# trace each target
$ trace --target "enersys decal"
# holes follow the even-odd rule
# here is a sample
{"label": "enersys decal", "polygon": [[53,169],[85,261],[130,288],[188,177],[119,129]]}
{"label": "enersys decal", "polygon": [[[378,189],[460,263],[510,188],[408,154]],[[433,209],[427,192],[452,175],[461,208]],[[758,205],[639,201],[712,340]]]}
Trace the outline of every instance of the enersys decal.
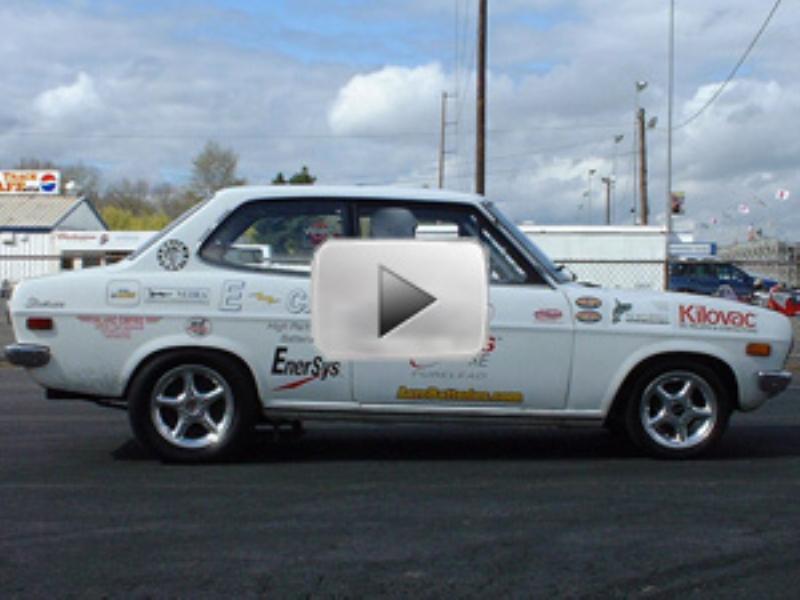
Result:
{"label": "enersys decal", "polygon": [[694,304],[685,305],[681,304],[679,308],[679,326],[686,328],[698,329],[723,330],[754,332],[757,328],[756,313],[748,311],[716,309]]}
{"label": "enersys decal", "polygon": [[300,378],[274,388],[276,391],[296,389],[314,381],[322,381],[338,377],[341,373],[341,363],[336,361],[326,361],[322,356],[316,355],[310,358],[296,358],[288,357],[289,350],[288,346],[279,346],[275,348],[270,374],[277,376],[294,376]]}
{"label": "enersys decal", "polygon": [[401,400],[453,401],[462,402],[489,402],[522,403],[524,399],[524,393],[516,391],[496,391],[476,390],[472,388],[466,389],[442,388],[431,386],[424,388],[411,388],[401,385],[396,392],[396,399]]}
{"label": "enersys decal", "polygon": [[590,310],[576,312],[575,319],[583,323],[590,323],[588,324],[596,323],[602,320],[602,315],[598,312]]}
{"label": "enersys decal", "polygon": [[140,287],[138,282],[134,281],[110,281],[107,287],[107,302],[112,305],[129,306],[134,306],[139,304],[140,298]]}
{"label": "enersys decal", "polygon": [[148,325],[161,321],[161,317],[150,317],[118,315],[103,316],[97,315],[82,315],[77,317],[79,321],[92,324],[105,337],[111,339],[131,339],[132,333],[143,330]]}
{"label": "enersys decal", "polygon": [[561,310],[556,308],[551,308],[549,309],[540,309],[535,311],[534,316],[535,320],[539,322],[558,322],[562,320],[563,314]]}
{"label": "enersys decal", "polygon": [[588,309],[596,309],[602,307],[602,299],[592,296],[583,296],[576,299],[575,303],[579,308]]}
{"label": "enersys decal", "polygon": [[170,271],[177,271],[183,269],[188,262],[189,256],[189,249],[181,240],[171,239],[162,243],[157,252],[157,260],[159,265],[164,269]]}
{"label": "enersys decal", "polygon": [[185,327],[187,334],[193,337],[204,337],[210,334],[212,330],[211,323],[209,319],[202,317],[193,317],[188,319]]}
{"label": "enersys decal", "polygon": [[210,291],[208,288],[192,287],[150,287],[145,289],[145,302],[152,303],[200,304],[208,304],[210,299]]}
{"label": "enersys decal", "polygon": [[246,285],[244,281],[234,280],[230,280],[223,283],[222,292],[220,302],[220,310],[227,311],[241,311],[242,305],[244,294],[244,290]]}

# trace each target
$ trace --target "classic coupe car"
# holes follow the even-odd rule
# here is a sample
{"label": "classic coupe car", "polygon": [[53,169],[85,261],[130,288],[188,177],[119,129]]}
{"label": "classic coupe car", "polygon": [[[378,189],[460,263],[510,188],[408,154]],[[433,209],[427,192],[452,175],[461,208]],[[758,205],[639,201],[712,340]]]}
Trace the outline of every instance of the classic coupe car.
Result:
{"label": "classic coupe car", "polygon": [[[698,455],[720,440],[733,410],[751,411],[787,387],[792,376],[782,369],[793,341],[789,319],[770,310],[705,296],[584,287],[558,268],[490,202],[478,196],[437,191],[358,187],[280,187],[228,188],[193,209],[120,264],[25,281],[16,289],[9,305],[17,342],[5,349],[10,362],[27,368],[51,398],[83,398],[126,407],[135,437],[167,461],[205,461],[233,456],[259,422],[275,425],[325,419],[598,425],[628,436],[641,450],[658,457],[683,458]],[[490,334],[482,351],[467,361],[404,360],[339,362],[320,354],[310,333],[309,269],[315,249],[330,238],[380,238],[389,218],[400,213],[416,239],[470,237],[485,245],[488,257]]]}

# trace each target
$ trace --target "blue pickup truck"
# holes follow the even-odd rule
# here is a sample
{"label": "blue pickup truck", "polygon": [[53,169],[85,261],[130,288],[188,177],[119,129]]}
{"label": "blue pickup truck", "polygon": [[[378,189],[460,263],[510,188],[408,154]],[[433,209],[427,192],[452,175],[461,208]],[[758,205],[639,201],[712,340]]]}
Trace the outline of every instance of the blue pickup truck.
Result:
{"label": "blue pickup truck", "polygon": [[669,289],[675,291],[709,295],[720,295],[729,287],[741,301],[751,301],[756,289],[768,289],[777,283],[776,281],[751,275],[740,268],[727,261],[683,261],[670,263]]}

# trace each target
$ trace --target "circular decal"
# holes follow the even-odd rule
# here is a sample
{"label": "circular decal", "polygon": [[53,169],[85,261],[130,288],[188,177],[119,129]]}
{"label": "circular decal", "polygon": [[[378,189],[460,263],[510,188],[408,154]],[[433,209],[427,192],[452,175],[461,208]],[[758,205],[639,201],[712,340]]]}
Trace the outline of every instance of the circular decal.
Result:
{"label": "circular decal", "polygon": [[186,323],[186,331],[190,336],[197,337],[205,337],[211,333],[211,323],[208,319],[201,317],[191,317]]}
{"label": "circular decal", "polygon": [[171,271],[177,271],[183,269],[187,263],[189,258],[189,248],[180,240],[171,239],[164,242],[158,250],[157,259],[160,266],[166,270]]}

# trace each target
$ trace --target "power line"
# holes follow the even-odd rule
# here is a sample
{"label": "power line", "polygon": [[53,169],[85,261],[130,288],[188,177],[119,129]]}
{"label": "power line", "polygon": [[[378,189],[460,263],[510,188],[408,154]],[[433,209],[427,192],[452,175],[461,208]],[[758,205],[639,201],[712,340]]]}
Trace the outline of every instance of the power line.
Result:
{"label": "power line", "polygon": [[[229,139],[237,140],[288,139],[334,140],[347,139],[388,139],[405,137],[410,138],[436,138],[438,134],[435,130],[425,131],[397,131],[393,132],[353,134],[284,132],[246,133],[222,132],[218,130],[206,132],[177,132],[173,133],[139,132],[132,132],[86,133],[49,130],[17,130],[6,132],[0,135],[8,137],[47,137],[69,139]],[[618,126],[585,124],[583,125],[546,125],[509,129],[488,129],[487,133],[493,135],[502,135],[529,131],[566,130],[574,131],[581,130],[618,128]],[[474,133],[473,128],[462,133]]]}
{"label": "power line", "polygon": [[733,79],[736,75],[739,69],[745,61],[757,43],[769,24],[782,1],[783,0],[776,0],[772,8],[754,37],[727,77],[700,109],[678,126],[674,127],[672,131],[685,127],[699,117],[722,93],[727,86]]}

